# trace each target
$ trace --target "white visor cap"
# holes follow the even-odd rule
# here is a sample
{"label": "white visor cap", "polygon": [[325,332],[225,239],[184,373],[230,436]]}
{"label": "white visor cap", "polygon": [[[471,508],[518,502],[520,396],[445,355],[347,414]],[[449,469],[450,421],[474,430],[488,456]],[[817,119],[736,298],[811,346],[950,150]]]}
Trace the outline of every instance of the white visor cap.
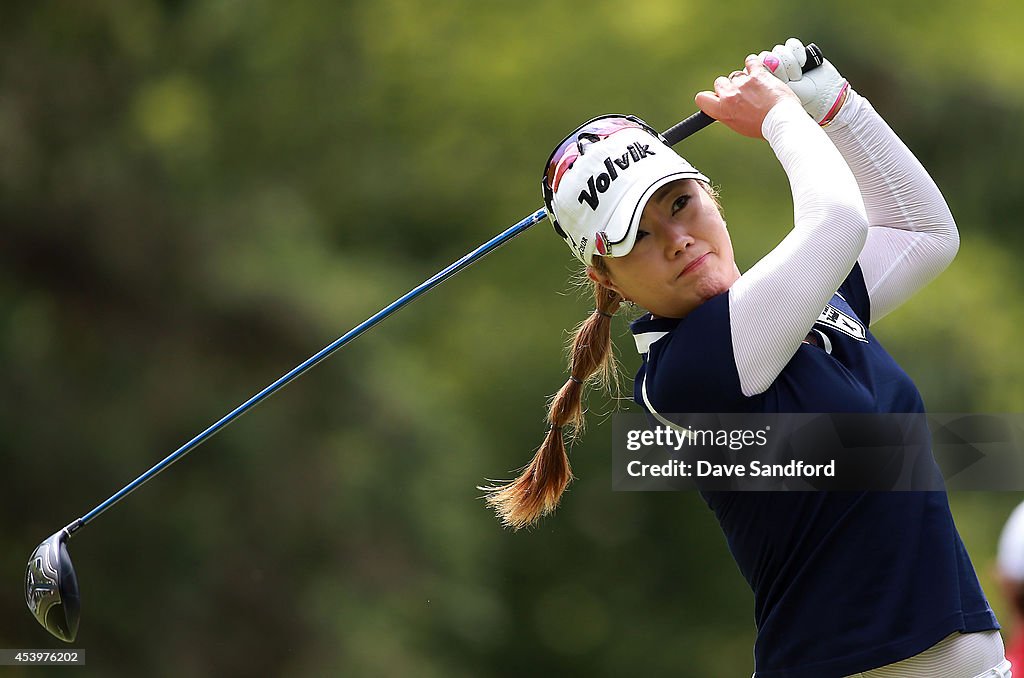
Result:
{"label": "white visor cap", "polygon": [[696,179],[710,183],[708,179],[660,139],[641,129],[626,127],[596,142],[582,142],[584,153],[574,160],[571,170],[564,170],[552,202],[555,217],[573,254],[585,264],[590,265],[593,255],[617,257],[627,255],[633,247],[643,209],[650,198],[661,186],[679,179]]}

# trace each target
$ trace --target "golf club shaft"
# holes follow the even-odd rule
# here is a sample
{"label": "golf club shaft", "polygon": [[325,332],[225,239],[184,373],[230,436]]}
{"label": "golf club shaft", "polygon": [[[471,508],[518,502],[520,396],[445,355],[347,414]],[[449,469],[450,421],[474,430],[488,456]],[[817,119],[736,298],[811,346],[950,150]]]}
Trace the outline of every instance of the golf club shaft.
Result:
{"label": "golf club shaft", "polygon": [[82,527],[215,434],[256,405],[392,314],[433,288],[547,217],[546,209],[541,208],[440,271],[351,330],[263,389],[171,454],[91,511],[65,528],[70,534]]}
{"label": "golf club shaft", "polygon": [[[68,536],[87,524],[118,502],[224,428],[259,403],[398,310],[547,217],[547,210],[542,207],[442,270],[348,332],[272,383],[141,475],[91,511],[64,528]],[[670,145],[674,145],[712,123],[714,119],[699,111],[664,132],[664,136]],[[817,67],[823,60],[820,50],[811,43],[807,48],[808,59],[803,71]]]}

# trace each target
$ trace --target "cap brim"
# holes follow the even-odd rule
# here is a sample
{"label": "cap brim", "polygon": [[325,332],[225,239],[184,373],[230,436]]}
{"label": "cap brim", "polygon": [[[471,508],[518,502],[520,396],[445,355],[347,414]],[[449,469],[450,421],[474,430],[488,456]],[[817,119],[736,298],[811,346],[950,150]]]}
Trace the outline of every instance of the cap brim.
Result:
{"label": "cap brim", "polygon": [[656,191],[667,184],[682,179],[695,179],[710,183],[709,179],[701,173],[693,169],[682,169],[662,176],[647,185],[640,183],[633,186],[625,193],[609,219],[605,232],[610,250],[605,256],[617,257],[624,256],[631,251],[635,241],[643,211],[647,203]]}

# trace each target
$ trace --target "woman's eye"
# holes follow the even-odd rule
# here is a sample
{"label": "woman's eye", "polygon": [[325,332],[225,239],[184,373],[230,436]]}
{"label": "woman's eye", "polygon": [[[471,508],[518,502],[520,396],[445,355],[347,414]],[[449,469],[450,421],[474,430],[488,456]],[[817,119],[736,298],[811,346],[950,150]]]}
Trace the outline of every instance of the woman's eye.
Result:
{"label": "woman's eye", "polygon": [[650,234],[646,231],[638,229],[636,236],[635,241],[638,242],[648,235]]}
{"label": "woman's eye", "polygon": [[689,195],[684,194],[679,196],[672,204],[671,210],[673,214],[684,208],[690,199]]}

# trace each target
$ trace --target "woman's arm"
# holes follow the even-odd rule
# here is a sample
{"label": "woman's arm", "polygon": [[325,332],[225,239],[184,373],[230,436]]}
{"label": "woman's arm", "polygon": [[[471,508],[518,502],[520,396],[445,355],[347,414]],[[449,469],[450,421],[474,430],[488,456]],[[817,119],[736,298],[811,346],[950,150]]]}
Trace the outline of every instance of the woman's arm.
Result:
{"label": "woman's arm", "polygon": [[731,331],[734,355],[743,395],[749,396],[765,392],[792,357],[827,303],[852,269],[865,243],[868,231],[866,214],[856,180],[834,144],[794,99],[778,103],[763,120],[762,133],[776,154],[789,179],[794,201],[794,228],[779,245],[742,276],[731,288],[729,294]]}
{"label": "woman's arm", "polygon": [[850,88],[846,101],[825,132],[839,150],[854,174],[865,205],[870,227],[865,246],[859,258],[871,304],[871,323],[875,322],[899,306],[947,267],[959,248],[959,235],[953,218],[938,188],[922,165],[866,100]]}

